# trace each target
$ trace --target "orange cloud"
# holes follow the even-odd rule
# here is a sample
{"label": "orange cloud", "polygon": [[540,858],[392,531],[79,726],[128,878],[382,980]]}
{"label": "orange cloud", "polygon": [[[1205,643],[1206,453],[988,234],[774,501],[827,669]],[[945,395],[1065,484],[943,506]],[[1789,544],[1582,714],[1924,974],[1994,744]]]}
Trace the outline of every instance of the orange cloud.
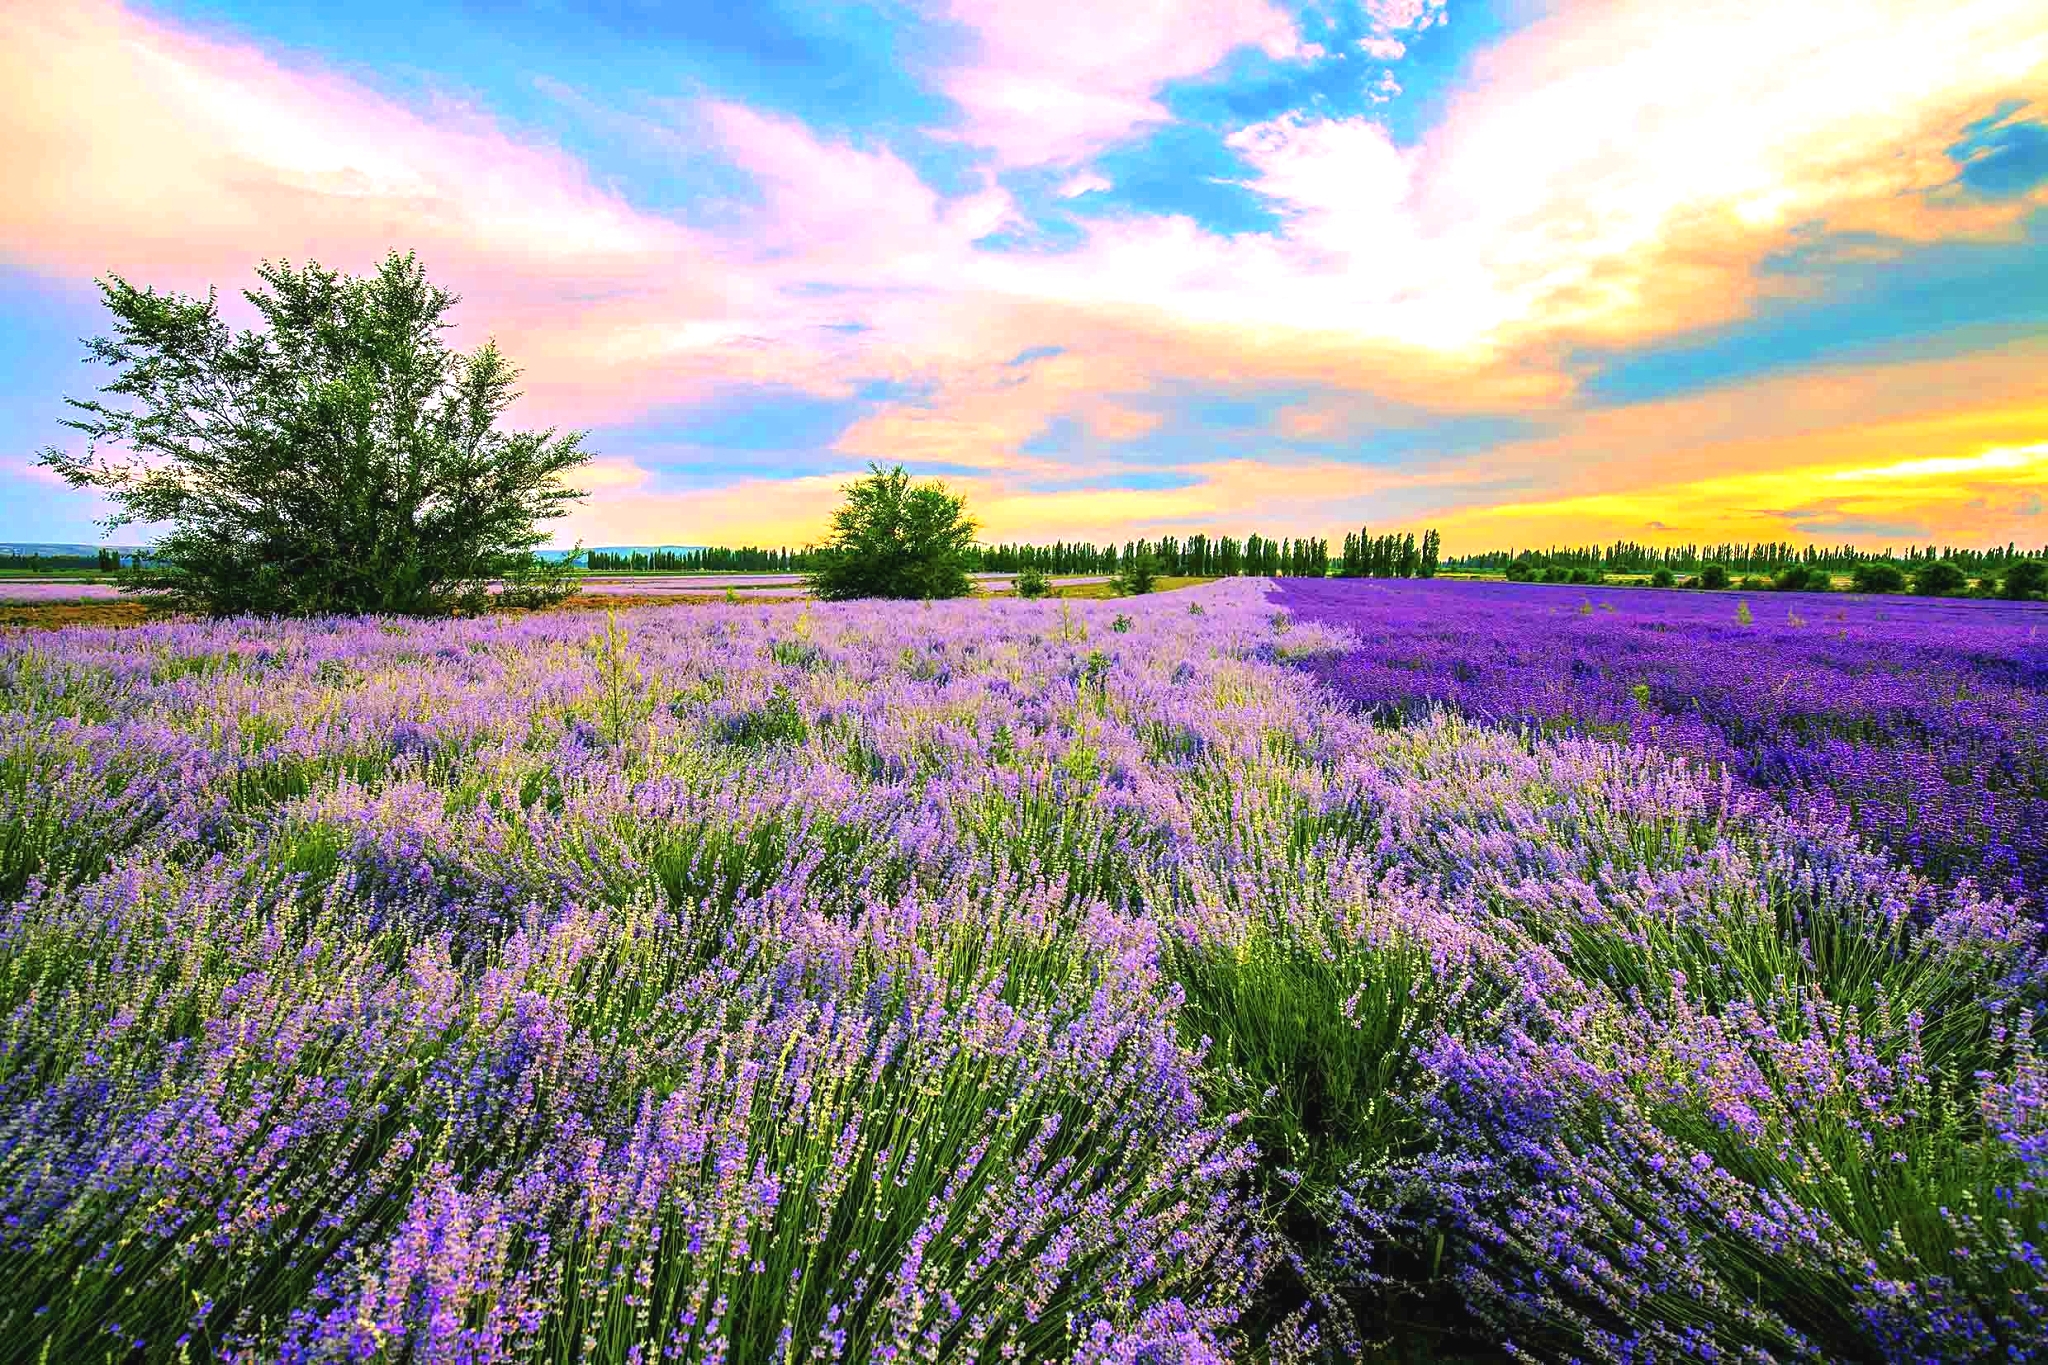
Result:
{"label": "orange cloud", "polygon": [[[1816,374],[1624,409],[1581,411],[1574,347],[1633,344],[1749,315],[1762,298],[1802,287],[1761,267],[1806,228],[1871,233],[1879,257],[1900,243],[2012,237],[2048,190],[1982,203],[1946,191],[1956,130],[2000,102],[2048,93],[2048,11],[2023,0],[1959,0],[1939,8],[1895,3],[1607,0],[1565,6],[1487,52],[1439,126],[1405,146],[1376,121],[1291,115],[1241,128],[1229,138],[1284,221],[1281,233],[1220,237],[1181,217],[1096,218],[1069,253],[991,252],[976,243],[1018,222],[1019,208],[991,176],[974,193],[942,197],[890,149],[822,138],[796,121],[717,100],[697,106],[687,134],[754,177],[764,210],[738,229],[714,235],[632,207],[559,151],[530,143],[457,101],[408,106],[334,74],[92,0],[48,6],[0,0],[0,117],[13,135],[0,174],[0,249],[8,262],[68,276],[112,268],[162,286],[233,285],[257,257],[285,255],[359,268],[391,245],[417,245],[437,276],[466,294],[464,338],[492,331],[527,370],[525,418],[571,424],[621,422],[737,384],[775,384],[844,398],[878,375],[918,388],[920,399],[883,405],[836,442],[851,469],[874,457],[974,468],[993,519],[1060,532],[1056,518],[1203,516],[1205,507],[1292,534],[1378,507],[1434,507],[1478,531],[1482,485],[1518,482],[1538,507],[1609,494],[1639,508],[1718,478],[1973,458],[2042,440],[2039,347],[1931,365]],[[967,65],[934,75],[966,112],[957,135],[1009,165],[1069,164],[1069,190],[1101,188],[1085,157],[1163,115],[1156,91],[1246,48],[1305,56],[1290,19],[1265,0],[1020,7],[995,0],[958,0],[954,13],[978,38]],[[1316,390],[1274,422],[1275,440],[1338,439],[1389,415],[1537,415],[1558,434],[1418,471],[1289,464],[1254,441],[1240,462],[1190,457],[1182,491],[1032,492],[1115,473],[1114,445],[1156,432],[1171,392],[1204,387]],[[683,517],[711,538],[702,510],[793,536],[837,484],[766,479],[672,500],[621,461],[598,471],[592,518]],[[1442,16],[1426,0],[1377,0],[1374,43],[1393,43]],[[1108,454],[1050,459],[1024,447],[1055,418],[1076,421]],[[1020,367],[1010,358],[1046,346],[1064,352]],[[1321,497],[1294,499],[1298,479],[1324,480]]]}

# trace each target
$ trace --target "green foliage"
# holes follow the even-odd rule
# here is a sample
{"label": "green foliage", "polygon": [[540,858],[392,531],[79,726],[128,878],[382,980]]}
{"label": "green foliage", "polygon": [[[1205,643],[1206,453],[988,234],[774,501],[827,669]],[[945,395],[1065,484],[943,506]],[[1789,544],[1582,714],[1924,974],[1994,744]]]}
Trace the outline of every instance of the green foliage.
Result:
{"label": "green foliage", "polygon": [[743,747],[801,746],[809,738],[809,725],[794,696],[779,684],[765,703],[758,708],[735,715],[726,724],[727,736],[733,744]]}
{"label": "green foliage", "polygon": [[1020,570],[1015,580],[1015,590],[1018,596],[1033,599],[1049,596],[1053,589],[1049,578],[1043,570],[1034,565]]}
{"label": "green foliage", "polygon": [[866,598],[923,599],[962,597],[971,591],[966,568],[977,524],[966,514],[964,498],[949,492],[943,483],[916,485],[900,464],[887,472],[875,463],[869,475],[845,487],[846,500],[834,514],[832,538],[804,578],[814,595],[826,601]]}
{"label": "green foliage", "polygon": [[1154,591],[1159,571],[1157,561],[1149,554],[1140,554],[1125,562],[1114,580],[1115,589],[1123,595],[1143,595]]}
{"label": "green foliage", "polygon": [[1517,558],[1506,567],[1505,576],[1509,581],[1526,582],[1536,577],[1537,571],[1534,565],[1525,558]]}
{"label": "green foliage", "polygon": [[1728,570],[1720,564],[1708,564],[1701,571],[1696,580],[1697,585],[1702,589],[1713,590],[1722,590],[1728,588],[1730,580]]}
{"label": "green foliage", "polygon": [[1317,1186],[1327,1185],[1349,1166],[1399,1147],[1406,1128],[1395,1098],[1412,1088],[1415,1041],[1434,1020],[1447,985],[1431,975],[1426,955],[1398,939],[1378,943],[1340,925],[1326,912],[1292,921],[1279,917],[1251,926],[1241,943],[1175,947],[1170,964],[1188,999],[1181,1021],[1189,1037],[1212,1039],[1211,1061],[1221,1107],[1253,1113],[1251,1134],[1258,1147]]}
{"label": "green foliage", "polygon": [[1826,591],[1831,587],[1831,579],[1825,572],[1802,564],[1796,564],[1787,567],[1776,576],[1772,586],[1777,591],[1805,592]]}
{"label": "green foliage", "polygon": [[1852,572],[1852,588],[1855,592],[1869,594],[1899,593],[1905,590],[1907,582],[1904,572],[1894,564],[1882,561],[1873,561],[1857,565]]}
{"label": "green foliage", "polygon": [[1659,566],[1652,574],[1650,580],[1651,586],[1659,588],[1670,588],[1674,586],[1675,577],[1669,567]]}
{"label": "green foliage", "polygon": [[2048,562],[2037,560],[2023,560],[2010,565],[2005,572],[2000,591],[2002,596],[2012,600],[2025,600],[2048,593]]}
{"label": "green foliage", "polygon": [[581,496],[562,477],[588,460],[579,433],[498,431],[497,421],[516,398],[516,370],[491,342],[464,356],[440,338],[458,296],[431,285],[415,257],[393,253],[367,278],[267,262],[257,272],[265,287],[244,294],[266,323],[265,330],[234,332],[220,317],[212,291],[203,299],[136,288],[116,275],[100,284],[115,335],[89,341],[89,358],[122,371],[102,392],[136,401],[134,409],[70,399],[82,417],[64,423],[89,438],[83,456],[47,447],[40,461],[76,487],[100,491],[116,509],[105,525],[167,525],[143,566],[122,571],[123,586],[207,614],[441,613],[482,608],[492,579],[508,578],[518,601],[534,605],[575,590],[566,568],[539,565],[532,552],[545,538],[535,527]]}
{"label": "green foliage", "polygon": [[647,714],[649,707],[644,679],[630,645],[629,633],[619,626],[615,612],[607,612],[605,630],[589,639],[587,647],[592,657],[599,685],[597,709],[606,739],[615,749],[625,737]]}
{"label": "green foliage", "polygon": [[1935,560],[1921,566],[1914,574],[1913,587],[1916,594],[1924,596],[1952,596],[1961,594],[1967,586],[1967,578],[1962,569],[1949,560]]}
{"label": "green foliage", "polygon": [[1739,624],[1748,625],[1753,623],[1754,617],[1747,601],[1739,601],[1737,606],[1736,619]]}

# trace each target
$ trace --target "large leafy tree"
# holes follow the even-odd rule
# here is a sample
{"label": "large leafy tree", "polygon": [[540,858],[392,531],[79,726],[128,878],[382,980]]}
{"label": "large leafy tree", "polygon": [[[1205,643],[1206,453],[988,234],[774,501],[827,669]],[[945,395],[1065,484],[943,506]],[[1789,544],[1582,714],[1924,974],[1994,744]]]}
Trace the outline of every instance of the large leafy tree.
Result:
{"label": "large leafy tree", "polygon": [[819,553],[805,580],[815,596],[828,600],[867,598],[927,599],[965,596],[971,589],[966,569],[977,526],[966,511],[964,498],[949,491],[943,483],[916,484],[900,465],[885,471],[879,464],[844,489],[845,501],[833,515],[831,540]]}
{"label": "large leafy tree", "polygon": [[2038,560],[2022,560],[2012,563],[2005,571],[2002,586],[2002,595],[2014,600],[2026,600],[2048,591],[2048,564]]}
{"label": "large leafy tree", "polygon": [[1935,560],[1921,565],[1914,573],[1913,588],[1917,594],[1928,596],[1949,596],[1962,594],[1969,581],[1962,569],[1949,560]]}
{"label": "large leafy tree", "polygon": [[209,614],[434,613],[481,607],[492,580],[504,579],[513,595],[530,603],[574,591],[566,565],[546,566],[532,554],[545,538],[537,526],[582,496],[563,477],[588,460],[579,433],[501,431],[497,421],[516,398],[517,371],[491,341],[464,355],[443,341],[457,296],[430,284],[414,255],[393,253],[365,278],[266,262],[256,271],[264,287],[244,293],[265,326],[236,332],[220,317],[213,290],[204,299],[137,288],[116,275],[100,283],[114,335],[89,341],[89,358],[120,370],[101,393],[130,403],[69,399],[79,415],[65,423],[89,438],[84,455],[46,448],[40,460],[75,486],[102,490],[116,509],[106,524],[165,528],[125,585]]}

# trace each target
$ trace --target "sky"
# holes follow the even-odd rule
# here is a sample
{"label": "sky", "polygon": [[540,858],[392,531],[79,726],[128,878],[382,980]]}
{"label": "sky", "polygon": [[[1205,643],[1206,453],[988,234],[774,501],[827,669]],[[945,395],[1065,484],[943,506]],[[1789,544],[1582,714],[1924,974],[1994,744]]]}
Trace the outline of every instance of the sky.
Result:
{"label": "sky", "polygon": [[558,544],[802,544],[820,539],[839,489],[874,460],[963,490],[989,541],[1441,528],[1447,553],[1592,540],[2048,544],[2048,7],[2035,0],[1307,0],[761,0],[703,5],[652,0],[0,0],[0,540],[99,542],[106,506],[36,466],[39,449],[77,443],[60,418],[111,375],[83,365],[83,339],[106,331],[98,278],[220,297],[231,321],[254,320],[240,296],[266,258],[366,272],[389,250],[415,250],[434,281],[458,293],[456,346],[495,339],[524,373],[513,425],[587,431],[586,502],[552,529]]}

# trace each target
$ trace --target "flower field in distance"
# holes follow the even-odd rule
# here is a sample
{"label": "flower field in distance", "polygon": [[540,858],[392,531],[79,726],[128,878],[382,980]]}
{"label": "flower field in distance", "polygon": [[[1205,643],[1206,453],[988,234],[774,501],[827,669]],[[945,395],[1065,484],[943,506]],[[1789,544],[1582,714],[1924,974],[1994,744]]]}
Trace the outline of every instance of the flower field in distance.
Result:
{"label": "flower field in distance", "polygon": [[1311,665],[1348,701],[1389,719],[1443,706],[1495,724],[1607,736],[1713,762],[1805,809],[1842,815],[1909,866],[1948,880],[1963,875],[2017,897],[2048,891],[2048,611],[2036,604],[1769,593],[1747,595],[1445,582],[1378,584],[1281,580],[1281,601],[1305,615],[1353,629],[1362,638],[1353,653]]}
{"label": "flower field in distance", "polygon": [[[1637,594],[1580,617],[1577,593],[1234,581],[1132,601],[722,605],[463,621],[161,624],[0,639],[0,1339],[18,1359],[316,1361],[1294,1360],[1364,1358],[2030,1360],[2048,1343],[2038,1170],[2048,1151],[2038,833],[2041,652],[2028,619],[1972,606],[1950,620],[1817,600],[1800,628],[1757,600],[1751,654],[1787,659],[1783,697],[1832,695],[1865,728],[1811,728],[1812,768],[1719,692],[1718,625],[1671,620],[1657,676],[1623,676]],[[1903,834],[1853,754],[1969,790],[1974,807]],[[1466,676],[1433,693],[1434,629],[1470,632]],[[1518,639],[1545,672],[1518,694],[1497,652]],[[2012,855],[1972,856],[1977,819]],[[1939,711],[1954,684],[1979,722]]]}

